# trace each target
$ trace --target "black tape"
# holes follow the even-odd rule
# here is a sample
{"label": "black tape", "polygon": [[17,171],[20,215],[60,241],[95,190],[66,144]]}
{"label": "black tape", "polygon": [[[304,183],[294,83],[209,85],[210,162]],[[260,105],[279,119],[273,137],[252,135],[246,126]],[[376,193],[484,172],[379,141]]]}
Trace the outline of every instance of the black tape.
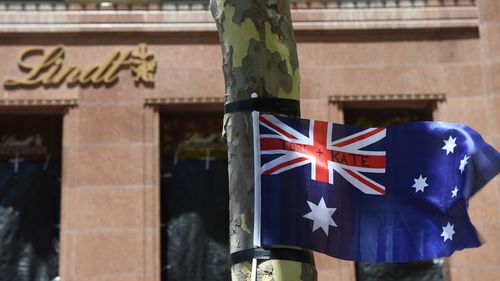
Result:
{"label": "black tape", "polygon": [[256,111],[269,113],[278,114],[289,116],[300,116],[300,101],[291,99],[271,98],[253,98],[250,99],[232,102],[225,105],[225,113],[245,112],[249,112]]}
{"label": "black tape", "polygon": [[312,253],[304,250],[281,248],[263,249],[265,248],[253,248],[249,249],[243,250],[231,254],[231,261],[233,265],[254,259],[263,260],[283,260],[294,261],[314,265],[314,259]]}

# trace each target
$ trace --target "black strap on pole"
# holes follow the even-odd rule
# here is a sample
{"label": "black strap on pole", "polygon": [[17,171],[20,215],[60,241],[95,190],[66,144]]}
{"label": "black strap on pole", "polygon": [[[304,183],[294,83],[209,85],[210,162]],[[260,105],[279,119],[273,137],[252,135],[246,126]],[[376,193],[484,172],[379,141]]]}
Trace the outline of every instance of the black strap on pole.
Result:
{"label": "black strap on pole", "polygon": [[253,98],[249,99],[232,102],[225,105],[225,113],[246,112],[250,112],[255,111],[264,112],[289,116],[300,116],[300,103],[298,100],[277,98]]}
{"label": "black strap on pole", "polygon": [[249,248],[251,249],[242,250],[231,254],[231,261],[233,265],[247,261],[252,261],[252,259],[265,260],[283,260],[294,261],[314,265],[314,259],[312,253],[304,250],[285,248],[274,248],[270,249],[258,248]]}

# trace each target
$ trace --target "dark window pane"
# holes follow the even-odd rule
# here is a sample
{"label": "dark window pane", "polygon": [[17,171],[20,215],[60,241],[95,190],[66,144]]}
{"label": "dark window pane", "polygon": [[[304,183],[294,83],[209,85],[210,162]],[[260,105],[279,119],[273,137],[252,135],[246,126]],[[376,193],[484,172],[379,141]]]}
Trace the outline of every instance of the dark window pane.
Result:
{"label": "dark window pane", "polygon": [[344,116],[345,124],[364,126],[389,126],[389,125],[406,123],[416,121],[428,121],[432,120],[432,115],[430,110],[423,109],[403,108],[394,108],[372,109],[359,109],[344,109]]}
{"label": "dark window pane", "polygon": [[177,281],[191,280],[224,281],[229,280],[228,217],[228,200],[227,149],[221,138],[222,126],[222,114],[182,114],[172,115],[164,114],[161,118],[161,204],[162,236],[162,280]]}
{"label": "dark window pane", "polygon": [[61,175],[60,163],[61,159],[62,123],[62,117],[54,115],[16,115],[0,114],[0,121],[0,280],[30,281],[35,280],[51,280],[58,275],[59,245],[59,239]]}
{"label": "dark window pane", "polygon": [[437,281],[444,280],[444,277],[442,267],[442,259],[436,259],[436,260],[402,263],[357,263],[356,269],[357,279],[359,281],[424,281],[422,280]]}

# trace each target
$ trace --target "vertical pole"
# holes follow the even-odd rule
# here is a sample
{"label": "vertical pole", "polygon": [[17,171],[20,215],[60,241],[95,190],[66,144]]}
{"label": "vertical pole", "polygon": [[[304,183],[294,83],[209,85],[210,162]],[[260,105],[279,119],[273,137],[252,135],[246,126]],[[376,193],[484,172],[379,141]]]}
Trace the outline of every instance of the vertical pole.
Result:
{"label": "vertical pole", "polygon": [[256,248],[261,246],[260,234],[261,224],[261,186],[260,169],[261,165],[260,156],[259,125],[259,112],[253,110],[252,114],[253,126],[253,133],[254,155],[254,219],[253,240],[253,244]]}
{"label": "vertical pole", "polygon": [[[225,103],[227,104],[252,98],[252,93],[257,93],[258,98],[278,98],[299,100],[300,79],[297,52],[292,26],[289,0],[211,0],[210,9],[216,23],[221,43],[223,62],[222,68],[225,79]],[[252,112],[235,112],[225,114],[223,132],[228,144],[230,215],[230,249],[231,253],[253,248],[254,193]],[[251,281],[253,262],[257,280],[292,281],[316,281],[316,268],[310,264],[284,260],[250,261],[232,265],[232,281]]]}

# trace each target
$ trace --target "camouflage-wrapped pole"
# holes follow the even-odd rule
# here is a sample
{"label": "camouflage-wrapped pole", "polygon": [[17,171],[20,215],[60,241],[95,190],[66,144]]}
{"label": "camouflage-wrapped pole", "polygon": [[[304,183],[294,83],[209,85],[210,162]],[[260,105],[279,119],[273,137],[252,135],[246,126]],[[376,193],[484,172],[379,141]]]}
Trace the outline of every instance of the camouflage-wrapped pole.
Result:
{"label": "camouflage-wrapped pole", "polygon": [[[289,0],[211,0],[210,7],[218,29],[222,48],[223,62],[223,71],[225,79],[225,104],[250,99],[252,93],[257,93],[259,98],[278,98],[299,100],[300,96],[299,88],[300,80],[297,54],[291,19]],[[230,248],[233,253],[253,247],[253,177],[252,120],[250,112],[235,112],[224,115],[224,134],[228,142],[230,213]],[[257,271],[259,280],[290,281],[313,281],[317,279],[315,265],[287,260],[271,260],[259,262]],[[232,281],[250,281],[251,261],[232,265]]]}

